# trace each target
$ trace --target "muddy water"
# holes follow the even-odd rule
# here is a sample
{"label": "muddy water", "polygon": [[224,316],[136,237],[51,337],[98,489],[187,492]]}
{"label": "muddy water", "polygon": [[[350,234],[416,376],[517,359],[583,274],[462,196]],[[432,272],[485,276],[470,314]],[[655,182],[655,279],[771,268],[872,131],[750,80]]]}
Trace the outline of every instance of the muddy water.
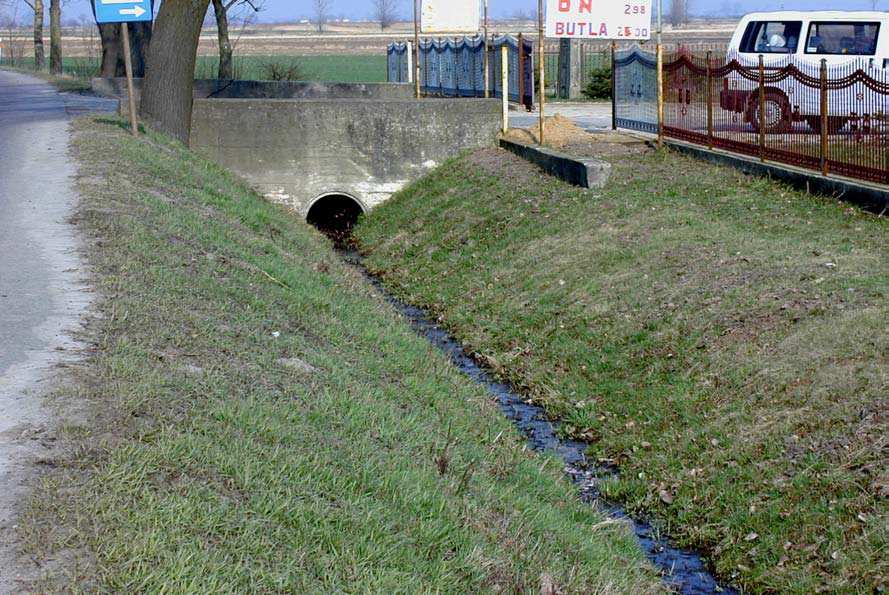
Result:
{"label": "muddy water", "polygon": [[598,487],[600,482],[616,475],[617,469],[595,466],[586,459],[587,443],[564,439],[559,436],[557,423],[550,421],[541,407],[526,403],[522,396],[510,385],[498,382],[474,360],[464,352],[463,347],[431,319],[425,311],[402,302],[388,293],[378,278],[369,273],[362,263],[361,258],[354,250],[341,249],[344,260],[360,271],[397,311],[408,320],[415,331],[448,356],[461,372],[486,389],[497,401],[503,414],[526,436],[529,444],[534,450],[554,453],[564,461],[566,474],[579,489],[580,497],[584,502],[594,503],[613,518],[624,520],[631,525],[639,543],[649,559],[662,573],[666,584],[678,593],[693,595],[717,593],[738,594],[736,590],[720,585],[709,571],[702,557],[697,553],[672,546],[668,538],[660,534],[648,523],[631,517],[620,507],[603,500]]}

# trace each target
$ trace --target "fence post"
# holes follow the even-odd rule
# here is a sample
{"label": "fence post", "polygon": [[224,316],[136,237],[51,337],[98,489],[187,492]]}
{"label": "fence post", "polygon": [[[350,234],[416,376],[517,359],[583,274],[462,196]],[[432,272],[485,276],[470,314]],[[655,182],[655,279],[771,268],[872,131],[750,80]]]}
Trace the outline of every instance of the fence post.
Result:
{"label": "fence post", "polygon": [[821,59],[820,84],[820,108],[821,128],[820,132],[821,140],[821,169],[824,176],[829,175],[829,121],[828,80],[828,76],[827,59]]}
{"label": "fence post", "polygon": [[663,45],[657,44],[656,52],[657,56],[657,104],[658,114],[658,145],[661,149],[664,143],[665,113],[664,83],[663,56]]}
{"label": "fence post", "polygon": [[415,63],[413,66],[413,76],[415,79],[414,85],[415,89],[415,98],[418,99],[421,97],[420,66],[420,56],[419,25],[418,2],[421,0],[413,0],[414,22],[414,57]]}
{"label": "fence post", "polygon": [[429,92],[429,82],[430,56],[432,53],[432,47],[429,38],[425,38],[425,54],[423,70],[424,76],[423,83],[424,95],[428,96]]}
{"label": "fence post", "polygon": [[707,116],[708,138],[708,149],[712,150],[714,147],[714,118],[713,95],[712,64],[712,51],[708,51],[706,59],[707,95]]}
{"label": "fence post", "polygon": [[759,119],[759,137],[760,157],[761,161],[765,162],[766,138],[766,116],[765,109],[766,103],[765,76],[764,57],[761,53],[759,56]]}
{"label": "fence post", "polygon": [[504,135],[509,131],[509,77],[508,44],[504,43],[501,48],[501,79],[502,93],[502,130]]}
{"label": "fence post", "polygon": [[616,41],[612,41],[611,46],[611,86],[612,108],[612,130],[617,130],[617,117],[616,110],[617,106],[616,89],[617,89],[616,82],[616,77],[617,73],[616,68],[616,51],[617,45]]}

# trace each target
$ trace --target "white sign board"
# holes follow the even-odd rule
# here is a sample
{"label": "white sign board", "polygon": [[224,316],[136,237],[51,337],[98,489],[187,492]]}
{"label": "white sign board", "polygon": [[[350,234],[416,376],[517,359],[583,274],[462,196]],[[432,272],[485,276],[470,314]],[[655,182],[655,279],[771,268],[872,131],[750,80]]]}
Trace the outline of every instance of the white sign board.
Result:
{"label": "white sign board", "polygon": [[479,0],[422,0],[421,15],[421,33],[435,34],[458,33],[475,33],[479,31],[480,16]]}
{"label": "white sign board", "polygon": [[553,38],[583,38],[629,40],[648,40],[651,36],[651,23],[652,19],[651,0],[547,0],[546,25],[546,36]]}

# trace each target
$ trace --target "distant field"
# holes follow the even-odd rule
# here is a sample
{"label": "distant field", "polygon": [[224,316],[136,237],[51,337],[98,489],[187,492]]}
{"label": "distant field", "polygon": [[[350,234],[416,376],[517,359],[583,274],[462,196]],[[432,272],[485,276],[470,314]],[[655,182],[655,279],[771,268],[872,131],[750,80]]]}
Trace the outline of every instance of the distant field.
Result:
{"label": "distant field", "polygon": [[[386,82],[386,55],[329,55],[295,56],[242,56],[235,59],[235,78],[254,80],[269,79],[268,71],[272,63],[284,65],[296,65],[302,79],[332,82]],[[214,78],[219,59],[214,56],[199,56],[196,71],[196,78]]]}
{"label": "distant field", "polygon": [[[287,67],[294,65],[301,79],[331,82],[382,82],[386,80],[386,55],[353,55],[271,56],[240,56],[235,58],[235,74],[237,78],[256,80],[267,79],[271,65],[276,64]],[[98,60],[87,58],[65,58],[62,63],[65,74],[79,78],[88,78],[96,75],[99,67]],[[196,71],[196,78],[215,78],[218,60],[215,56],[199,56]],[[26,69],[33,69],[34,65],[33,57],[19,61],[16,66]]]}

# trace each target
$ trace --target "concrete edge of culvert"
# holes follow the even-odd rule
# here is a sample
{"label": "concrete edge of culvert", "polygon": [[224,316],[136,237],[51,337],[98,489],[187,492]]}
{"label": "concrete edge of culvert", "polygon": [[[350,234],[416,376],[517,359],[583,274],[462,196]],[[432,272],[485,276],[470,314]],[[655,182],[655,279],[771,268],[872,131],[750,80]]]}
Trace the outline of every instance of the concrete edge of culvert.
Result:
{"label": "concrete edge of culvert", "polygon": [[610,178],[611,168],[610,164],[602,160],[589,158],[578,158],[543,147],[529,145],[506,139],[500,139],[500,147],[511,152],[541,168],[545,172],[570,184],[586,188],[599,188],[605,185]]}

